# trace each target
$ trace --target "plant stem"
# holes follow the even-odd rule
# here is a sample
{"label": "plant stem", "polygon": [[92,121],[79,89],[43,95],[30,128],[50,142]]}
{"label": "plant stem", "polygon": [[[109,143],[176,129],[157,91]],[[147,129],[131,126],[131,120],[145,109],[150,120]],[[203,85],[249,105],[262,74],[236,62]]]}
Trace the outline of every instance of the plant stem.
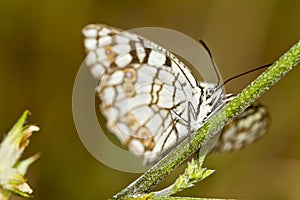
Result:
{"label": "plant stem", "polygon": [[191,138],[187,138],[159,162],[141,176],[122,191],[114,196],[115,199],[121,199],[131,197],[135,195],[147,193],[157,184],[162,180],[193,153],[199,149],[204,144],[212,138],[218,131],[222,130],[223,126],[230,122],[235,117],[239,115],[273,85],[283,77],[287,73],[297,65],[300,60],[300,41],[293,46],[289,50],[249,85],[231,101],[227,104],[214,115],[195,133],[191,134]]}

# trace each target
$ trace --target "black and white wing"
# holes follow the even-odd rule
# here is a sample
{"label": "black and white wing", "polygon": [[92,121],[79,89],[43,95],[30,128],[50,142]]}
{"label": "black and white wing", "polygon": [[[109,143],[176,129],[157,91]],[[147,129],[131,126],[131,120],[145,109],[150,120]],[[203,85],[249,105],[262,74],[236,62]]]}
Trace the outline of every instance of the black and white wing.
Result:
{"label": "black and white wing", "polygon": [[203,91],[198,85],[190,70],[171,53],[158,45],[148,40],[130,32],[123,32],[119,29],[99,24],[89,25],[82,30],[85,37],[84,45],[88,53],[86,60],[86,64],[89,68],[93,76],[99,80],[99,84],[97,88],[97,92],[101,102],[100,110],[107,120],[106,127],[116,135],[118,139],[134,153],[144,157],[144,163],[149,163],[157,160],[162,153],[176,144],[182,138],[188,136],[187,119],[187,103],[196,93],[200,95]]}

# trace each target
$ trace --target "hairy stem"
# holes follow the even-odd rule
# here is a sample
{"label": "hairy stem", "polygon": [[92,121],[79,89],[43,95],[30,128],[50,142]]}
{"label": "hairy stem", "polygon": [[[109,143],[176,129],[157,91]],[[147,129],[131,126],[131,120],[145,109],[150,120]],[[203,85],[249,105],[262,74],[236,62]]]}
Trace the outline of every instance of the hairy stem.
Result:
{"label": "hairy stem", "polygon": [[271,66],[265,71],[232,100],[221,109],[204,124],[196,133],[192,134],[190,138],[187,138],[181,143],[177,147],[154,166],[123,190],[114,196],[115,199],[122,199],[149,192],[152,188],[162,180],[193,153],[199,149],[204,144],[208,141],[229,122],[235,117],[239,115],[273,85],[298,64],[300,57],[300,40]]}

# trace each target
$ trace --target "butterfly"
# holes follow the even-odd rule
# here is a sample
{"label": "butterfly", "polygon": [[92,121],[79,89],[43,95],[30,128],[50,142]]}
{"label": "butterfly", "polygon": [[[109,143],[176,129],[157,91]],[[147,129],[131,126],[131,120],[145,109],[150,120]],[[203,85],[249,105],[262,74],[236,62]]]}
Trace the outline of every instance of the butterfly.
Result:
{"label": "butterfly", "polygon": [[[169,150],[173,148],[182,140],[198,129],[219,109],[230,99],[217,84],[197,80],[185,64],[172,53],[163,47],[139,35],[113,27],[102,24],[90,24],[83,29],[84,43],[87,54],[85,63],[91,73],[98,81],[96,92],[101,101],[100,110],[106,120],[106,126],[118,139],[124,145],[133,153],[143,157],[143,164],[153,163],[158,160]],[[269,115],[266,109],[261,104],[257,103],[251,106],[241,115],[225,126],[216,145],[213,150],[224,152],[239,149],[261,137],[266,131],[269,124]]]}

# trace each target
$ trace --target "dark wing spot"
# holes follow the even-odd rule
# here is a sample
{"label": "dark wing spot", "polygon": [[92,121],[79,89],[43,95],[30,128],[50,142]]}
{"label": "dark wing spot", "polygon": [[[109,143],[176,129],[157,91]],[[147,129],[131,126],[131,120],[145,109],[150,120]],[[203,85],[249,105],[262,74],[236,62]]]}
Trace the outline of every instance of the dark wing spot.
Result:
{"label": "dark wing spot", "polygon": [[168,57],[166,57],[166,60],[164,64],[166,66],[171,67],[171,59]]}

